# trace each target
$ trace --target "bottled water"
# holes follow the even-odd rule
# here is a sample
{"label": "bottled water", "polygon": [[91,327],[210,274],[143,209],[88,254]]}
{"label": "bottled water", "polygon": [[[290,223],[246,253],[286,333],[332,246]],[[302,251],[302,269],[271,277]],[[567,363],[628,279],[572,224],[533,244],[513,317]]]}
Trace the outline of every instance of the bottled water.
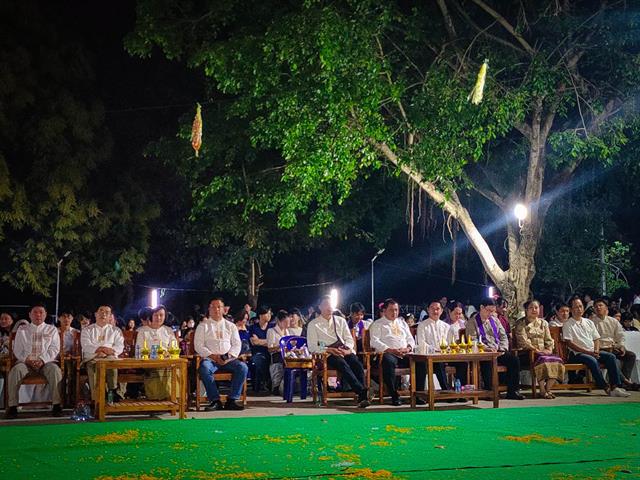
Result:
{"label": "bottled water", "polygon": [[456,377],[454,384],[454,388],[456,393],[460,393],[461,391],[461,383],[459,379],[457,378]]}
{"label": "bottled water", "polygon": [[141,357],[141,350],[140,345],[136,345],[135,350],[135,357],[136,359],[140,359]]}

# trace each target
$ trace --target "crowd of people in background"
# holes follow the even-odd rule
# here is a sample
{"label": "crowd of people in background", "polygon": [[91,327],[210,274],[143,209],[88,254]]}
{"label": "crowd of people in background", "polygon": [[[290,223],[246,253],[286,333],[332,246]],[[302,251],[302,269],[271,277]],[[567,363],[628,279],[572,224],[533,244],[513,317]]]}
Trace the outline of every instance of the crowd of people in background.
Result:
{"label": "crowd of people in background", "polygon": [[[283,387],[283,360],[279,345],[280,339],[287,336],[305,336],[310,354],[321,351],[328,353],[328,366],[339,371],[345,387],[355,391],[358,406],[365,408],[369,403],[362,362],[355,353],[362,351],[364,332],[368,331],[371,349],[380,355],[383,377],[376,380],[383,383],[393,405],[401,405],[395,369],[408,366],[407,355],[420,350],[438,352],[442,345],[458,341],[461,330],[489,351],[501,352],[497,362],[506,368],[507,399],[522,400],[520,385],[521,357],[512,351],[513,344],[534,352],[536,379],[543,398],[554,399],[553,388],[565,378],[564,361],[556,353],[549,327],[560,327],[569,349],[569,361],[584,364],[590,371],[596,385],[609,395],[622,397],[639,386],[630,379],[637,358],[624,344],[624,331],[640,331],[640,294],[627,304],[607,298],[574,295],[565,302],[558,302],[542,317],[542,305],[536,299],[525,303],[523,311],[509,318],[507,301],[500,297],[483,299],[477,307],[443,297],[429,301],[417,317],[409,313],[403,314],[397,301],[388,299],[378,305],[378,312],[368,318],[362,302],[351,303],[347,314],[332,306],[328,296],[304,312],[297,308],[273,312],[269,306],[254,307],[248,304],[233,312],[220,296],[211,300],[206,314],[185,317],[180,321],[163,306],[142,308],[135,317],[118,318],[108,304],[99,305],[93,314],[77,314],[62,308],[55,326],[47,323],[46,306],[37,303],[29,310],[29,319],[18,319],[9,311],[0,311],[0,355],[9,355],[9,336],[15,331],[13,353],[17,361],[8,376],[9,398],[7,416],[12,419],[17,413],[17,390],[23,377],[33,370],[40,372],[55,386],[62,377],[54,361],[56,326],[61,340],[58,350],[68,354],[74,347],[74,338],[81,337],[83,361],[86,366],[91,397],[96,400],[94,359],[119,356],[123,350],[123,333],[137,331],[136,350],[146,343],[168,345],[175,339],[184,355],[191,345],[202,358],[198,372],[210,402],[206,410],[243,409],[237,401],[246,378],[250,376],[252,392],[257,395],[268,393],[281,395]],[[145,376],[144,393],[148,398],[161,398],[168,394],[169,377],[161,370]],[[227,402],[223,405],[212,374],[217,371],[230,372],[233,377]],[[120,387],[113,370],[107,379],[108,388],[119,398],[137,393]],[[443,364],[438,364],[435,374],[442,390],[452,388]],[[417,362],[417,390],[424,390],[425,362]],[[481,363],[481,376],[486,385],[492,381],[490,363]],[[458,379],[466,379],[467,363],[452,363]],[[53,395],[53,415],[61,414],[59,393]],[[608,379],[603,376],[601,365],[606,367]]]}

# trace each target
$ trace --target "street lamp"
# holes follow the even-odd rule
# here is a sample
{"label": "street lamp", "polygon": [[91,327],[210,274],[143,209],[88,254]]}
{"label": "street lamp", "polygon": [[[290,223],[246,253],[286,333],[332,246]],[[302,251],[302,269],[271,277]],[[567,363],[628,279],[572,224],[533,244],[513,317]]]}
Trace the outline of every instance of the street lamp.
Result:
{"label": "street lamp", "polygon": [[61,257],[57,263],[57,271],[56,294],[55,318],[56,323],[58,321],[59,301],[60,278],[61,266],[65,258],[67,258],[71,253],[71,251],[66,251],[66,253]]}
{"label": "street lamp", "polygon": [[520,203],[519,203],[515,205],[514,210],[514,214],[517,220],[518,220],[519,228],[523,228],[524,220],[527,218],[528,214],[528,209],[524,204]]}
{"label": "street lamp", "polygon": [[155,309],[158,305],[158,289],[153,289],[151,290],[150,295],[150,306]]}
{"label": "street lamp", "polygon": [[378,256],[385,252],[385,248],[381,248],[371,260],[371,305],[372,319],[375,320],[375,304],[374,283],[374,263]]}
{"label": "street lamp", "polygon": [[338,305],[338,290],[334,288],[330,290],[330,304],[332,311],[335,311]]}

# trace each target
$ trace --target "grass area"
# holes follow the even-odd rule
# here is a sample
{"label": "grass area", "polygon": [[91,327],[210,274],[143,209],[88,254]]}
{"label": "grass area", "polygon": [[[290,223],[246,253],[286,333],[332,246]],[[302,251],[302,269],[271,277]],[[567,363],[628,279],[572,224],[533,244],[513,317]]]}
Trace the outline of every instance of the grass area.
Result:
{"label": "grass area", "polygon": [[190,479],[205,480],[244,479],[482,479],[511,478],[522,479],[621,479],[640,478],[640,403],[535,408],[369,413],[355,415],[297,416],[145,422],[83,423],[68,425],[2,427],[2,452],[0,456],[0,479],[77,479],[124,480]]}

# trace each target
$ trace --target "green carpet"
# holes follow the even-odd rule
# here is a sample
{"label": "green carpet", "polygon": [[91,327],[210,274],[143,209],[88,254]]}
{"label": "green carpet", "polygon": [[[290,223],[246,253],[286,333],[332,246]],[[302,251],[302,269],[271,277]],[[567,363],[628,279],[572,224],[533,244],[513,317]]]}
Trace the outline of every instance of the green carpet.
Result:
{"label": "green carpet", "polygon": [[1,429],[0,479],[76,479],[125,480],[187,479],[208,480],[239,479],[484,479],[621,479],[640,478],[640,403],[534,408],[367,413],[352,415],[301,416],[171,421],[149,421],[5,427]]}

